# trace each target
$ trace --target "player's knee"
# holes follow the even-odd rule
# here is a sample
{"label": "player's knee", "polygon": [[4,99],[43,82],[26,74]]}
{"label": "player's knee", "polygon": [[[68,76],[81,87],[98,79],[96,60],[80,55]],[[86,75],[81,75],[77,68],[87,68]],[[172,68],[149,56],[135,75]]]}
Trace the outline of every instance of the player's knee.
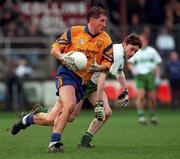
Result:
{"label": "player's knee", "polygon": [[137,100],[141,102],[145,101],[144,100],[144,96],[137,96]]}
{"label": "player's knee", "polygon": [[53,125],[54,121],[54,118],[49,117],[45,119],[46,126],[47,125]]}
{"label": "player's knee", "polygon": [[63,112],[67,112],[65,113],[69,114],[69,116],[73,113],[75,104],[73,102],[72,104],[68,106],[63,108],[62,111]]}
{"label": "player's knee", "polygon": [[136,94],[136,98],[140,100],[143,100],[145,95],[143,94],[145,93],[139,92]]}
{"label": "player's knee", "polygon": [[68,122],[73,122],[75,120],[76,116],[72,115],[68,118]]}
{"label": "player's knee", "polygon": [[148,98],[148,100],[154,102],[155,100],[155,96],[151,95],[149,95]]}
{"label": "player's knee", "polygon": [[144,94],[139,93],[138,95],[137,93],[137,98],[141,99],[144,98]]}

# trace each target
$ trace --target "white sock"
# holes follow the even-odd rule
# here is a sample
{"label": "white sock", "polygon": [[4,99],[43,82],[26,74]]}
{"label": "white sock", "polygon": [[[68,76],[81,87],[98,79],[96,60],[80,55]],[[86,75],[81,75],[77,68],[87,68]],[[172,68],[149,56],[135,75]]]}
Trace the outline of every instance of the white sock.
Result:
{"label": "white sock", "polygon": [[26,123],[26,119],[29,114],[27,114],[27,115],[23,117],[22,121],[23,125],[24,125],[28,124]]}

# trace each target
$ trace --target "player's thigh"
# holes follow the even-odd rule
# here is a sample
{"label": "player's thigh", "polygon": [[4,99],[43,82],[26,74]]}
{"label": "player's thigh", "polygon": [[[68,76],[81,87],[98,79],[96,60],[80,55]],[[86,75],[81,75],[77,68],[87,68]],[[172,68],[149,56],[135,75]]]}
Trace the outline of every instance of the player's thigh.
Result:
{"label": "player's thigh", "polygon": [[80,100],[75,106],[73,111],[69,117],[68,121],[71,122],[77,117],[82,107],[84,101],[82,100]]}
{"label": "player's thigh", "polygon": [[145,97],[145,89],[143,88],[138,88],[136,91],[136,97],[137,99],[141,99]]}
{"label": "player's thigh", "polygon": [[84,101],[82,100],[80,100],[75,106],[74,110],[72,114],[72,115],[77,116],[79,113],[82,107]]}
{"label": "player's thigh", "polygon": [[155,90],[151,90],[147,92],[147,95],[148,99],[154,101],[155,99]]}
{"label": "player's thigh", "polygon": [[102,105],[104,105],[105,113],[106,114],[111,115],[112,113],[112,111],[109,104],[107,96],[104,90],[102,93],[102,99],[104,104]]}
{"label": "player's thigh", "polygon": [[76,102],[76,97],[75,90],[74,86],[70,85],[64,85],[59,88],[59,92],[60,100],[63,106],[63,109],[66,108],[64,109],[68,108],[70,109],[75,106]]}
{"label": "player's thigh", "polygon": [[50,120],[54,120],[58,114],[59,115],[61,112],[63,107],[60,101],[57,101],[50,112],[48,114],[47,118]]}
{"label": "player's thigh", "polygon": [[[111,111],[111,109],[109,105],[108,99],[106,94],[103,90],[102,95],[103,105],[105,109],[105,113],[107,110],[107,112]],[[97,92],[95,91],[96,92],[92,92],[90,96],[88,98],[89,102],[94,106],[95,106],[97,99]]]}
{"label": "player's thigh", "polygon": [[92,106],[94,107],[96,103],[97,99],[97,92],[95,91],[91,93],[88,97],[88,99]]}

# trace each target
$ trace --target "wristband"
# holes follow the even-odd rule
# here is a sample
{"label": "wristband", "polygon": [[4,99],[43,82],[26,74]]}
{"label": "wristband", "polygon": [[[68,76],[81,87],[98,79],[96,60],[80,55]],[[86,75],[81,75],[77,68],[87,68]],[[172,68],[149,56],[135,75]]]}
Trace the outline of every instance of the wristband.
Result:
{"label": "wristband", "polygon": [[127,94],[128,94],[128,89],[126,88],[124,88],[124,93]]}

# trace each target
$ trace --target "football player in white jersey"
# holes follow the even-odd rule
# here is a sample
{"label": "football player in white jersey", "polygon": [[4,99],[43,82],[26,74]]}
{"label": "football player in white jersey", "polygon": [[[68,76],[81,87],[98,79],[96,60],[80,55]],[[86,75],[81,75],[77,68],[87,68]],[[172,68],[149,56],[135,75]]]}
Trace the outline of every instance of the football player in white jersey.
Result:
{"label": "football player in white jersey", "polygon": [[150,111],[150,122],[153,124],[157,124],[157,118],[155,115],[155,79],[159,79],[160,73],[160,68],[158,65],[163,61],[158,53],[153,47],[149,46],[148,45],[148,39],[145,35],[141,35],[142,47],[128,62],[130,63],[128,65],[133,74],[135,78],[135,83],[137,88],[136,95],[136,104],[138,116],[138,121],[142,124],[147,124],[147,121],[144,115],[145,99],[145,95],[147,92],[147,103],[149,107]]}
{"label": "football player in white jersey", "polygon": [[[84,134],[78,147],[89,148],[95,147],[91,143],[93,137],[97,132],[109,118],[111,116],[112,112],[111,108],[110,108],[106,94],[104,91],[104,87],[106,76],[108,74],[101,72],[96,72],[91,78],[89,82],[88,87],[85,94],[84,99],[88,97],[89,100],[94,107],[95,105],[95,117],[90,124],[88,129]],[[113,46],[113,50],[114,62],[111,67],[109,73],[117,79],[123,88],[124,89],[123,93],[119,95],[118,99],[118,103],[123,107],[127,106],[128,102],[128,91],[126,83],[126,79],[124,73],[123,74],[123,69],[125,61],[126,60],[132,57],[141,47],[142,43],[139,36],[135,34],[129,34],[131,35],[127,36],[121,44],[114,44]]]}

